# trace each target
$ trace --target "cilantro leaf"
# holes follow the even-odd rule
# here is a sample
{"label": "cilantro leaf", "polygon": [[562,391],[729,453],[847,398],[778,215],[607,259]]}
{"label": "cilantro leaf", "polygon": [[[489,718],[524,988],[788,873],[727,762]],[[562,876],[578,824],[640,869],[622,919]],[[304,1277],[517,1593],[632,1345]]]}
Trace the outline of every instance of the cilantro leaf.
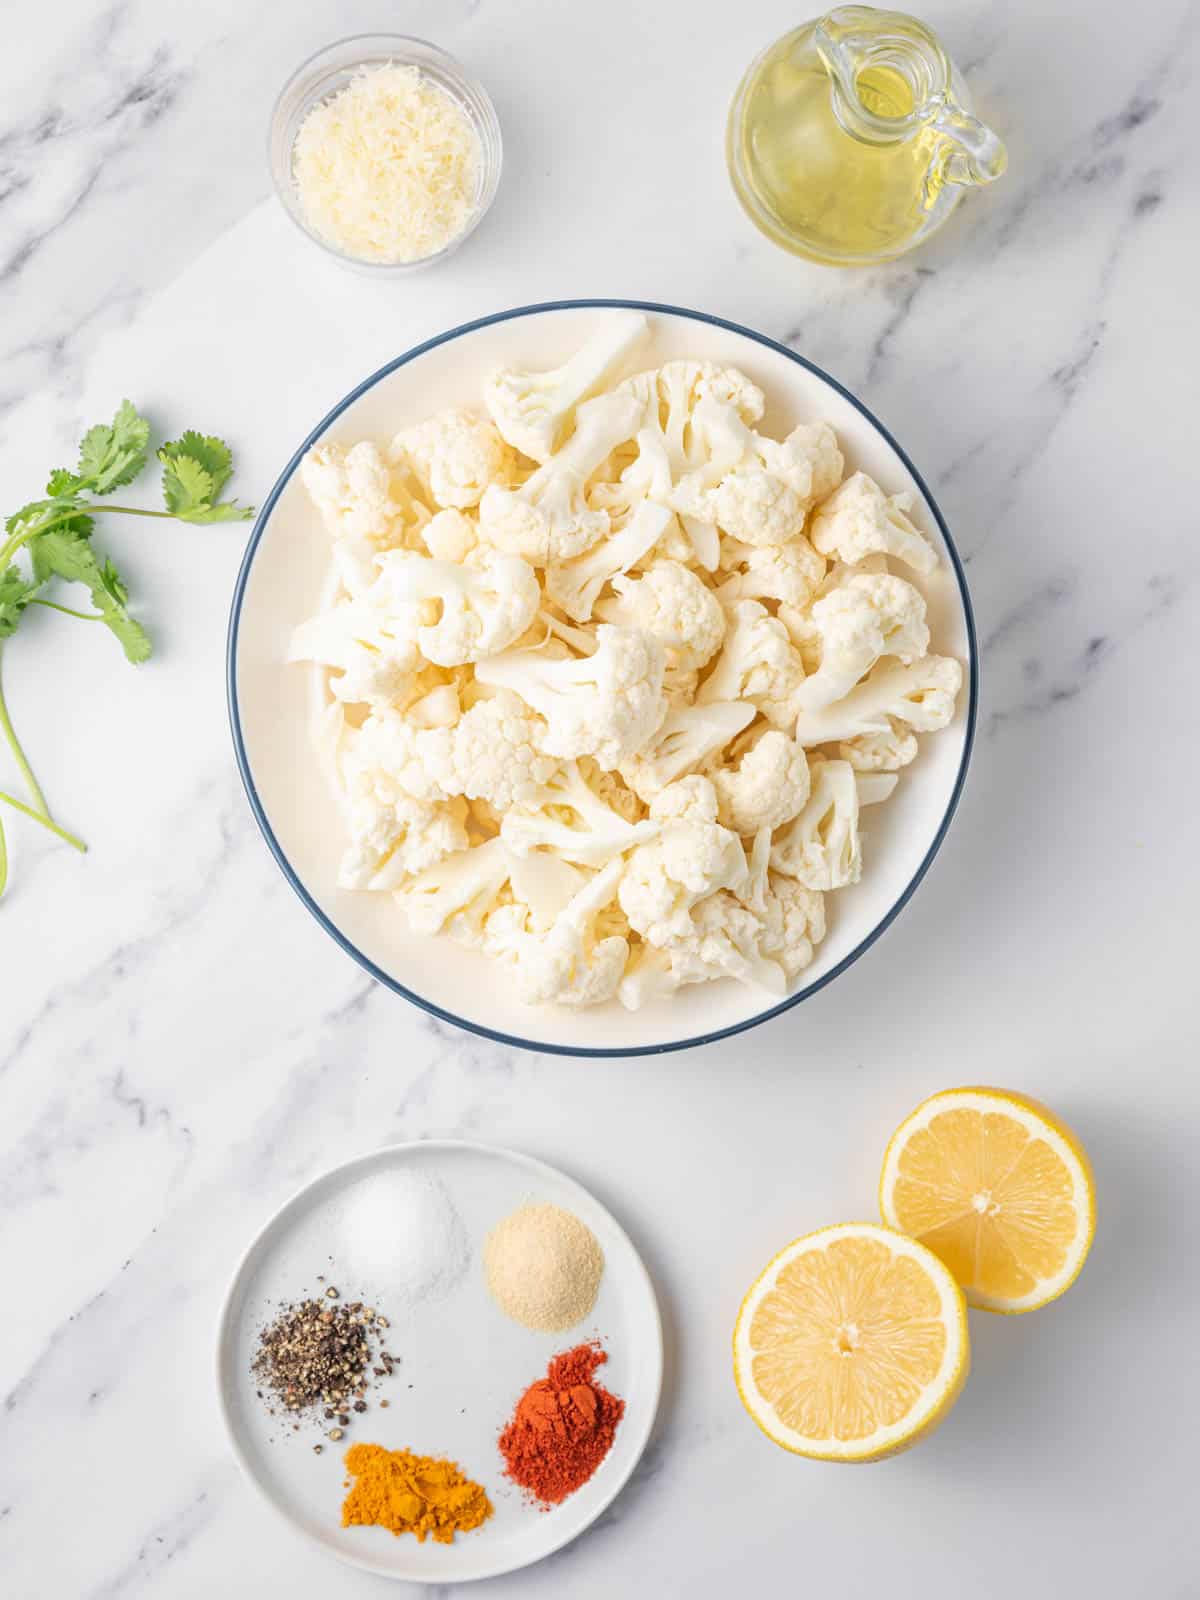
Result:
{"label": "cilantro leaf", "polygon": [[43,579],[51,575],[87,585],[100,617],[121,643],[127,659],[135,664],[145,661],[151,653],[150,641],[141,625],[126,612],[127,589],[109,560],[102,567],[88,538],[67,529],[55,529],[39,536],[32,542],[32,554],[35,574]]}
{"label": "cilantro leaf", "polygon": [[18,627],[22,614],[41,586],[38,580],[26,580],[16,567],[10,566],[0,576],[0,640],[11,637]]}
{"label": "cilantro leaf", "polygon": [[128,400],[123,400],[110,424],[99,424],[89,429],[81,442],[77,472],[78,486],[86,486],[98,494],[105,494],[132,481],[145,466],[149,437],[149,424]]}
{"label": "cilantro leaf", "polygon": [[221,439],[188,430],[179,440],[166,443],[157,453],[163,468],[162,488],[165,502],[172,515],[182,520],[200,524],[247,519],[253,515],[253,509],[240,507],[234,502],[221,502],[216,499],[232,472],[232,453]]}
{"label": "cilantro leaf", "polygon": [[63,468],[57,468],[51,474],[46,486],[46,494],[53,498],[75,495],[82,486],[82,481],[77,474]]}
{"label": "cilantro leaf", "polygon": [[228,445],[218,437],[202,435],[193,430],[188,430],[176,441],[168,442],[160,452],[160,460],[164,453],[174,459],[179,456],[188,456],[207,472],[211,481],[210,500],[219,494],[232,473],[233,467],[232,453]]}
{"label": "cilantro leaf", "polygon": [[208,471],[194,458],[186,454],[168,455],[165,448],[158,453],[164,467],[162,484],[165,503],[173,515],[182,517],[211,505],[213,493],[213,480]]}

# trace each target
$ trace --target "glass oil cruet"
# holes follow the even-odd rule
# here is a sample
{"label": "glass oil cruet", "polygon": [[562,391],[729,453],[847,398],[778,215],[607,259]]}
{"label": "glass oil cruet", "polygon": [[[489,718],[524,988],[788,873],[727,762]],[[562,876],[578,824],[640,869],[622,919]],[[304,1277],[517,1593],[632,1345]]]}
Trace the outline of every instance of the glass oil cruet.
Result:
{"label": "glass oil cruet", "polygon": [[766,49],[749,67],[731,106],[727,136],[728,167],[741,204],[764,233],[791,251],[831,265],[867,264],[894,258],[920,243],[947,219],[966,188],[992,182],[1006,171],[1007,151],[996,134],[973,116],[965,84],[934,33],[913,17],[863,6],[845,6],[794,30]]}

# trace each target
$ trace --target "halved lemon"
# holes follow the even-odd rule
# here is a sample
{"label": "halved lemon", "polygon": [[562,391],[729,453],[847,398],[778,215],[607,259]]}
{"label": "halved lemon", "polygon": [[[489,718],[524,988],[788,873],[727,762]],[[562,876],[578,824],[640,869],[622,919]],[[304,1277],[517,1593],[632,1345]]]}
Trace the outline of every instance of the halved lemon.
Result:
{"label": "halved lemon", "polygon": [[1008,1314],[1032,1311],[1061,1295],[1077,1277],[1089,1251],[1095,1228],[1094,1183],[1086,1152],[1070,1129],[1038,1102],[1007,1090],[965,1088],[941,1092],[924,1101],[895,1132],[886,1152],[881,1179],[880,1208],[884,1221],[922,1241],[943,1260],[962,1286],[970,1305]]}
{"label": "halved lemon", "polygon": [[850,1222],[800,1237],[774,1257],[743,1300],[734,1333],[734,1370],[739,1393],[752,1418],[776,1443],[796,1453],[824,1460],[869,1461],[904,1450],[933,1429],[949,1410],[966,1380],[969,1352],[965,1304],[957,1284],[938,1258],[916,1241],[876,1224]]}

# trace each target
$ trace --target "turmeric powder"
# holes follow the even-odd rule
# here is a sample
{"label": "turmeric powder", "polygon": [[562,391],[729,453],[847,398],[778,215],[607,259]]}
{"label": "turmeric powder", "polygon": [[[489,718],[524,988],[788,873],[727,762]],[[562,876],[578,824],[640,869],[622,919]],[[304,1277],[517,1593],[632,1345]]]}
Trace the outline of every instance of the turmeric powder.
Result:
{"label": "turmeric powder", "polygon": [[355,1482],[343,1505],[342,1525],[381,1525],[396,1535],[413,1532],[422,1543],[430,1533],[436,1542],[452,1543],[455,1532],[474,1530],[492,1514],[493,1508],[482,1486],[468,1479],[454,1462],[364,1443],[354,1445],[346,1452],[345,1465]]}

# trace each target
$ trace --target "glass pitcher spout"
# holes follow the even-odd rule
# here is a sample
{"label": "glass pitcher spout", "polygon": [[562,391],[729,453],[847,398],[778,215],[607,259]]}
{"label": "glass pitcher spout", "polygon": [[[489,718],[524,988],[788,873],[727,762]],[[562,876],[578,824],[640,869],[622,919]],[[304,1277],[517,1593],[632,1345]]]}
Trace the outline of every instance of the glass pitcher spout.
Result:
{"label": "glass pitcher spout", "polygon": [[993,182],[1006,171],[1007,154],[1001,138],[973,115],[965,102],[967,94],[937,36],[914,17],[864,6],[844,6],[831,11],[815,25],[814,42],[832,82],[834,114],[849,135],[869,144],[894,144],[925,136],[930,146],[925,185],[925,203],[930,205],[945,185],[975,186]]}

